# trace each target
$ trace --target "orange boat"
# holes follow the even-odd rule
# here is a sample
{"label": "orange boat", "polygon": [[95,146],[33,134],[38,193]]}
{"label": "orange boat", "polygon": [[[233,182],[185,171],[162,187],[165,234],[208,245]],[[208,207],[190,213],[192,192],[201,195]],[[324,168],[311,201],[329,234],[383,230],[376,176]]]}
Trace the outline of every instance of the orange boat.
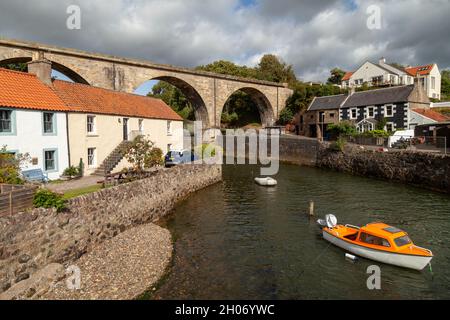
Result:
{"label": "orange boat", "polygon": [[406,232],[396,228],[380,222],[368,224],[366,226],[360,227],[349,225],[338,225],[336,217],[328,214],[325,220],[319,220],[318,222],[323,228],[322,230],[324,239],[345,250],[358,256],[384,263],[417,270],[423,270],[432,260],[433,254],[430,250],[414,245]]}

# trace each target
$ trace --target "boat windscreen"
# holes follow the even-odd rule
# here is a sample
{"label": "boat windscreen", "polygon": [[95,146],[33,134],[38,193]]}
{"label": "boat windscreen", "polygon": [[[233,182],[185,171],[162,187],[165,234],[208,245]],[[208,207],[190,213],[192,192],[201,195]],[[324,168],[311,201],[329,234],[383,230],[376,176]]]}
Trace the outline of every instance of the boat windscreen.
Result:
{"label": "boat windscreen", "polygon": [[402,247],[406,245],[408,245],[412,243],[411,239],[406,235],[398,238],[397,238],[394,240],[395,242],[398,247]]}
{"label": "boat windscreen", "polygon": [[394,234],[398,233],[403,232],[403,231],[395,227],[390,227],[383,229],[383,230],[392,234]]}

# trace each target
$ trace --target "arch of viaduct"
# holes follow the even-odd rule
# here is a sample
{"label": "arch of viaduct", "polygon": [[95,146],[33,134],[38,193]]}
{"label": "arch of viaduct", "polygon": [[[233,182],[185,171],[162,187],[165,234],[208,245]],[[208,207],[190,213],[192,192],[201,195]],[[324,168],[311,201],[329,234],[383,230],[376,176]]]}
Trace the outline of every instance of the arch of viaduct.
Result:
{"label": "arch of viaduct", "polygon": [[132,93],[140,86],[149,80],[163,80],[179,88],[194,106],[196,119],[203,121],[205,127],[220,127],[221,117],[224,106],[231,95],[240,89],[251,96],[258,106],[263,126],[270,126],[274,125],[292,92],[285,84],[275,83],[235,77],[167,65],[156,64],[151,62],[86,52],[74,49],[61,48],[37,43],[0,39],[0,64],[8,63],[23,62],[44,58],[52,62],[52,68],[64,74],[76,82],[87,84],[108,89]]}

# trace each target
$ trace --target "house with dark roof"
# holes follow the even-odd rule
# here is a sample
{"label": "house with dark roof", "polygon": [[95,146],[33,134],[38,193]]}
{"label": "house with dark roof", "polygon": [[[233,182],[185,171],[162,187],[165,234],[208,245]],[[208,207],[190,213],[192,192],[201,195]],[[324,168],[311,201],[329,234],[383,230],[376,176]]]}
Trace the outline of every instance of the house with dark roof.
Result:
{"label": "house with dark roof", "polygon": [[385,58],[381,58],[377,63],[367,61],[355,71],[346,73],[343,78],[341,84],[342,88],[357,88],[366,85],[370,87],[375,86],[379,87],[384,86],[412,85],[416,81],[420,82],[429,98],[437,99],[441,99],[441,74],[437,65],[436,64],[432,64],[420,66],[403,68],[387,63]]}
{"label": "house with dark roof", "polygon": [[162,100],[94,87],[87,85],[51,79],[51,71],[46,61],[33,61],[29,66],[29,73],[0,69],[0,146],[6,145],[10,153],[29,153],[32,158],[29,168],[40,168],[51,179],[58,179],[67,167],[79,164],[81,159],[85,166],[85,174],[104,174],[130,166],[124,158],[122,150],[137,136],[146,136],[164,152],[171,150],[181,150],[183,146],[183,119],[167,105]]}
{"label": "house with dark roof", "polygon": [[311,137],[321,138],[325,135],[330,124],[334,124],[344,121],[349,121],[353,123],[359,132],[374,131],[382,122],[384,125],[384,129],[391,132],[403,129],[413,129],[417,125],[434,121],[438,116],[430,110],[430,101],[420,84],[416,83],[415,85],[401,86],[357,92],[352,91],[348,94],[320,97],[314,99],[305,113],[301,115],[300,122],[301,134]]}

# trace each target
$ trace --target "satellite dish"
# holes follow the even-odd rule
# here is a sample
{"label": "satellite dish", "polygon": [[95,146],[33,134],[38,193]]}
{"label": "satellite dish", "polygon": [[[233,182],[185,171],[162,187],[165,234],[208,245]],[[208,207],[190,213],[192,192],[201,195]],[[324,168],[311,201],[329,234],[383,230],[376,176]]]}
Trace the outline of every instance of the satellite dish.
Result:
{"label": "satellite dish", "polygon": [[331,215],[333,214],[328,214],[327,216],[326,214],[325,220],[328,227],[329,228],[333,228],[337,226],[338,221],[336,217],[337,216]]}

